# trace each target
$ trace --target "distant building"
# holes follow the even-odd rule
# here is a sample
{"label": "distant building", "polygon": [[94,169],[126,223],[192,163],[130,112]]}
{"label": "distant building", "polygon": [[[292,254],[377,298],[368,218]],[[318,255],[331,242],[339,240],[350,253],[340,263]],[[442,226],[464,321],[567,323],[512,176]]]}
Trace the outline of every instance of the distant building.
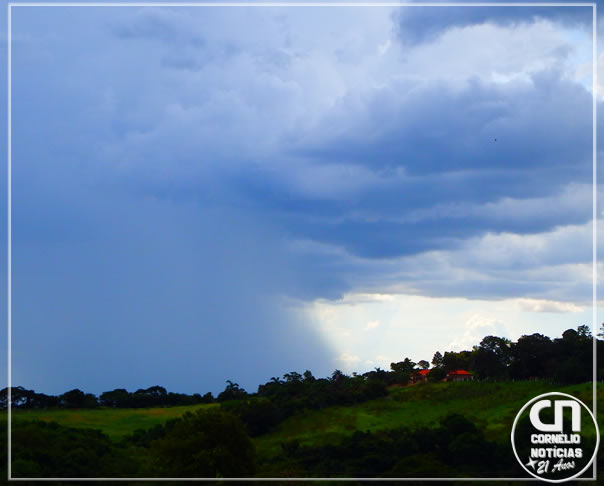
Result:
{"label": "distant building", "polygon": [[473,375],[470,373],[464,370],[453,370],[448,373],[444,381],[469,381],[473,380]]}
{"label": "distant building", "polygon": [[427,382],[427,376],[430,370],[425,369],[423,370],[417,371],[413,373],[410,377],[409,384],[414,384]]}

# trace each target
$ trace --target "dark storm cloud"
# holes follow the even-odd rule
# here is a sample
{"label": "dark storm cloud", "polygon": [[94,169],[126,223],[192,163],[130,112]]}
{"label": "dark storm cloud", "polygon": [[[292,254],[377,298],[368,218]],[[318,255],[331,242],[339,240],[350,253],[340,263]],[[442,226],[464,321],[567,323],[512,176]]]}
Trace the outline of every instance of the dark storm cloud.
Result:
{"label": "dark storm cloud", "polygon": [[[142,199],[113,191],[109,194],[76,181],[64,183],[51,176],[46,181],[56,186],[56,190],[41,188],[33,201],[17,188],[14,197],[14,353],[14,381],[21,383],[36,383],[38,387],[54,392],[76,386],[98,392],[117,386],[135,388],[159,383],[183,391],[220,391],[228,377],[253,390],[261,379],[316,364],[317,372],[329,372],[323,368],[327,350],[308,325],[279,304],[279,295],[295,281],[295,269],[290,268],[281,249],[275,246],[270,223],[239,211],[203,209],[191,204],[176,204],[150,197]],[[58,376],[55,370],[68,368],[71,363],[78,363],[77,370]],[[100,365],[104,372],[95,377]]]}
{"label": "dark storm cloud", "polygon": [[[560,225],[584,223],[591,218],[590,201],[586,200],[554,213],[544,206],[537,218],[526,219],[514,211],[494,217],[487,206],[507,197],[527,201],[559,194],[569,181],[589,183],[591,179],[591,96],[583,87],[561,78],[560,72],[537,73],[531,80],[502,86],[473,80],[460,91],[442,84],[421,86],[406,94],[395,86],[367,101],[361,112],[349,113],[346,101],[314,133],[303,136],[294,154],[321,163],[346,163],[367,168],[383,178],[381,185],[367,188],[341,201],[315,201],[288,191],[287,185],[270,184],[263,178],[246,177],[247,191],[269,211],[276,208],[286,215],[283,223],[293,234],[341,246],[361,257],[387,258],[447,247],[466,238],[489,232],[540,233]],[[338,126],[338,134],[329,134],[332,126]]]}
{"label": "dark storm cloud", "polygon": [[395,13],[397,34],[402,43],[412,45],[433,41],[440,37],[443,33],[453,28],[460,28],[488,23],[504,27],[512,27],[522,24],[528,24],[540,20],[545,20],[566,26],[591,29],[592,21],[592,10],[591,6],[561,7],[544,6],[540,7],[488,6],[467,7],[463,6],[414,8],[402,8]]}
{"label": "dark storm cloud", "polygon": [[[178,392],[220,392],[228,378],[252,391],[263,381],[292,370],[311,369],[320,376],[331,372],[331,351],[308,323],[282,300],[287,290],[299,286],[296,269],[280,246],[280,231],[261,213],[252,213],[237,205],[236,195],[221,179],[221,163],[229,157],[216,142],[210,149],[198,132],[199,123],[208,128],[210,139],[223,128],[194,115],[208,112],[181,102],[180,96],[204,94],[196,85],[186,92],[164,82],[174,70],[171,65],[167,74],[161,59],[177,55],[169,48],[148,51],[135,42],[154,42],[156,20],[109,37],[102,27],[112,24],[112,14],[105,10],[95,17],[81,8],[69,18],[54,10],[52,20],[32,10],[31,17],[14,16],[16,26],[33,29],[31,45],[13,45],[14,116],[13,121],[13,382],[47,393],[60,393],[75,387],[96,393],[119,387],[134,389],[159,384]],[[45,21],[65,25],[71,35],[46,37]],[[160,42],[171,40],[172,27],[157,27]],[[221,117],[229,100],[217,100],[212,113]],[[204,167],[205,161],[216,160],[216,171]],[[233,110],[223,125],[238,117]],[[78,48],[72,38],[78,38],[84,48]]]}
{"label": "dark storm cloud", "polygon": [[[315,19],[310,8],[304,16],[232,10],[154,9],[37,12],[23,9],[13,17],[15,33],[31,41],[13,45],[14,371],[18,383],[56,393],[75,386],[98,392],[117,386],[138,387],[159,384],[181,391],[218,390],[227,378],[251,387],[274,374],[312,366],[317,375],[330,371],[329,347],[281,299],[336,298],[349,291],[400,282],[429,294],[450,292],[453,279],[439,263],[427,277],[408,260],[431,251],[468,251],[463,243],[491,232],[509,231],[525,235],[587,220],[591,214],[579,187],[574,193],[567,185],[590,183],[590,93],[557,69],[543,68],[521,80],[498,83],[476,79],[461,83],[425,79],[403,82],[395,71],[368,72],[390,34],[380,21],[372,32],[368,13],[359,11],[355,22],[325,13]],[[468,279],[455,294],[482,295],[482,283]],[[350,29],[342,42],[333,22],[348,28],[358,22],[369,30]],[[499,288],[505,295],[513,287],[504,282]],[[403,258],[407,273],[397,268]],[[498,294],[495,282],[488,292]]]}
{"label": "dark storm cloud", "polygon": [[332,116],[326,119],[318,134],[327,132],[329,127],[339,120],[338,133],[323,142],[304,139],[304,147],[298,151],[302,155],[350,161],[378,168],[404,167],[410,175],[471,170],[531,170],[563,166],[572,167],[589,155],[591,148],[591,96],[584,87],[562,78],[562,73],[552,71],[538,72],[528,80],[503,84],[489,83],[477,79],[471,80],[460,89],[443,83],[429,83],[412,87],[392,85],[368,99],[361,112],[349,113],[348,103],[343,100]]}

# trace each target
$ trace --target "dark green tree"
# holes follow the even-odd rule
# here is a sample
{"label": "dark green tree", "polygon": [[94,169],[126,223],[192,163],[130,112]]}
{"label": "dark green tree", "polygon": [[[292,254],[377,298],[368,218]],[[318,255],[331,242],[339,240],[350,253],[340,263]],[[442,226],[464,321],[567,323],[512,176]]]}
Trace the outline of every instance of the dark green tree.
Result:
{"label": "dark green tree", "polygon": [[511,341],[505,338],[501,338],[496,336],[487,336],[481,341],[479,346],[475,346],[472,355],[471,367],[480,379],[504,379],[508,377],[508,367],[511,361],[512,357]]}
{"label": "dark green tree", "polygon": [[[31,421],[33,422],[17,422],[12,425],[12,477],[89,477],[112,477],[137,476],[139,468],[137,458],[133,457],[130,452],[118,446],[99,430],[85,429],[78,429],[62,426],[54,422]],[[0,439],[6,443],[6,430],[1,430]],[[4,448],[3,455],[2,465],[6,467],[6,448]]]}
{"label": "dark green tree", "polygon": [[231,413],[239,417],[245,425],[250,436],[254,437],[267,432],[282,420],[282,412],[270,399],[262,398],[254,398],[250,399],[222,402],[221,409]]}
{"label": "dark green tree", "polygon": [[125,389],[116,389],[112,391],[107,391],[102,393],[99,398],[100,404],[103,406],[117,408],[128,407],[131,403],[131,394]]}
{"label": "dark green tree", "polygon": [[424,360],[420,360],[417,364],[420,368],[424,369],[428,369],[430,367],[430,363],[428,361]]}
{"label": "dark green tree", "polygon": [[548,337],[538,333],[530,335],[524,335],[519,338],[516,343],[512,345],[512,357],[509,369],[511,378],[516,379],[526,379],[551,378],[553,374],[553,368],[556,362],[559,358],[556,354],[552,340]]}
{"label": "dark green tree", "polygon": [[221,402],[229,400],[233,400],[245,398],[248,395],[247,392],[236,383],[232,382],[231,380],[227,380],[227,385],[224,391],[219,394],[217,398],[217,401]]}
{"label": "dark green tree", "polygon": [[95,396],[89,393],[87,394],[78,389],[74,389],[65,393],[59,397],[59,402],[60,406],[67,408],[93,408],[98,406],[98,402]]}
{"label": "dark green tree", "polygon": [[564,384],[581,383],[591,381],[592,377],[592,363],[593,343],[591,334],[587,326],[579,326],[578,330],[569,329],[564,332],[561,339],[554,339],[553,346],[556,359],[552,361],[552,377],[555,382]]}
{"label": "dark green tree", "polygon": [[343,383],[347,377],[341,370],[337,369],[332,373],[331,378],[331,382],[335,384]]}
{"label": "dark green tree", "polygon": [[443,380],[446,376],[447,374],[443,367],[435,367],[428,372],[427,378],[429,382],[439,382]]}
{"label": "dark green tree", "polygon": [[462,369],[466,370],[471,369],[471,365],[472,357],[470,351],[463,351],[459,352],[445,352],[443,359],[443,368],[448,372],[453,370]]}
{"label": "dark green tree", "polygon": [[151,452],[156,458],[155,462],[158,474],[165,477],[191,477],[208,478],[251,477],[255,470],[255,449],[241,420],[233,414],[220,410],[201,410],[195,413],[187,413],[180,419],[171,423],[163,437],[151,443]]}
{"label": "dark green tree", "polygon": [[316,379],[310,370],[306,370],[303,374],[303,378],[305,383],[311,383],[317,380]]}
{"label": "dark green tree", "polygon": [[587,325],[581,325],[577,327],[577,332],[579,336],[584,337],[591,339],[592,335],[590,327]]}
{"label": "dark green tree", "polygon": [[415,365],[417,364],[407,357],[403,361],[395,363],[394,362],[390,364],[390,367],[393,372],[400,373],[406,373],[408,374],[414,371]]}
{"label": "dark green tree", "polygon": [[431,362],[434,367],[439,368],[443,367],[443,358],[442,354],[438,351],[436,351]]}

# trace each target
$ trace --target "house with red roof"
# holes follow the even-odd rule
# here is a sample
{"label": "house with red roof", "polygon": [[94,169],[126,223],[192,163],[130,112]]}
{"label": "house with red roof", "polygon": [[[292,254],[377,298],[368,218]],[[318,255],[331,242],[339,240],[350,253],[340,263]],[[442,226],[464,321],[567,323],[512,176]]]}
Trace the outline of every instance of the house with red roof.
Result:
{"label": "house with red roof", "polygon": [[427,376],[430,370],[425,369],[414,372],[410,377],[409,383],[412,384],[423,383],[427,382]]}
{"label": "house with red roof", "polygon": [[[457,369],[459,370],[453,370],[447,373],[446,377],[442,381],[448,382],[459,381],[471,381],[474,379],[473,374],[465,370]],[[413,385],[421,383],[428,383],[428,374],[432,370],[424,369],[414,371],[410,376],[409,380],[408,385]]]}
{"label": "house with red roof", "polygon": [[453,370],[448,373],[444,380],[445,381],[469,381],[473,380],[473,375],[467,371],[465,370]]}

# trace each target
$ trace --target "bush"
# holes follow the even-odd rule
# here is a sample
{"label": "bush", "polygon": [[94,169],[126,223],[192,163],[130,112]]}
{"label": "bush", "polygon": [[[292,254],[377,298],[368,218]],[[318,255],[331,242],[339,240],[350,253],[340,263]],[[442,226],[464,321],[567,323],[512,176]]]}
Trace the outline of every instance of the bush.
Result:
{"label": "bush", "polygon": [[427,375],[427,378],[429,382],[439,382],[443,380],[446,376],[446,371],[442,368],[432,368]]}
{"label": "bush", "polygon": [[253,399],[249,400],[243,400],[223,402],[220,408],[237,416],[241,419],[246,426],[249,434],[254,437],[265,433],[270,430],[282,420],[282,414],[277,406],[270,399]]}
{"label": "bush", "polygon": [[[53,422],[33,421],[13,424],[12,429],[12,476],[17,477],[125,477],[137,474],[138,465],[135,459],[127,456],[127,451],[119,447],[100,431],[89,429],[78,429],[62,426]],[[6,454],[1,463],[6,466]],[[2,441],[6,440],[6,431],[4,431]]]}
{"label": "bush", "polygon": [[156,459],[154,463],[158,474],[165,477],[190,477],[209,478],[232,477],[250,477],[255,469],[255,449],[241,420],[234,415],[220,410],[201,410],[195,413],[186,413],[182,418],[172,422],[167,428],[164,437],[151,442],[151,453]]}

